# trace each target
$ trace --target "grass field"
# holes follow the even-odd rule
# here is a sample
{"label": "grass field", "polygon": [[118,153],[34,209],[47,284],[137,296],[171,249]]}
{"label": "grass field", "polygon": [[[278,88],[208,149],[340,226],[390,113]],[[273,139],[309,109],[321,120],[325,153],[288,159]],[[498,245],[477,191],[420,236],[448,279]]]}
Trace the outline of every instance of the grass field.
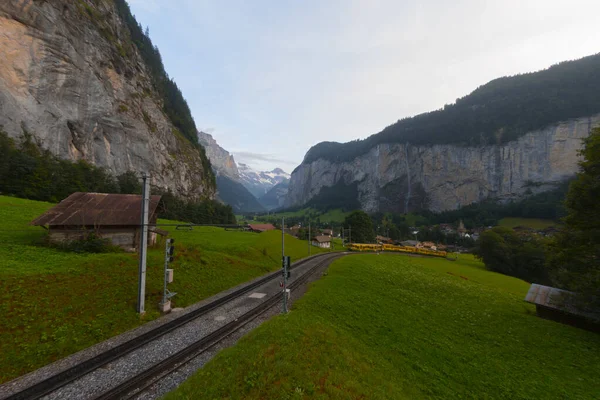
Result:
{"label": "grass field", "polygon": [[350,212],[345,212],[339,209],[330,210],[324,213],[314,209],[307,208],[291,212],[280,212],[271,214],[267,216],[256,217],[258,221],[268,221],[279,220],[283,217],[287,218],[296,217],[304,217],[309,216],[313,220],[319,219],[321,223],[342,223],[346,216],[350,214]]}
{"label": "grass field", "polygon": [[[146,315],[141,318],[135,312],[137,292],[138,259],[136,254],[118,253],[94,254],[76,254],[40,246],[45,231],[39,227],[28,226],[29,222],[47,210],[52,204],[0,196],[0,242],[0,257],[2,261],[0,269],[0,335],[0,383],[4,382],[160,316],[156,307],[162,296],[163,244],[149,250],[147,277]],[[192,231],[183,231],[166,228],[176,240],[174,281],[168,288],[178,294],[172,299],[173,307],[184,307],[235,285],[280,268],[281,237],[279,232],[254,233],[210,228],[196,228]],[[286,253],[296,260],[307,255],[307,243],[286,235]],[[313,255],[323,250],[313,247]]]}
{"label": "grass field", "polygon": [[412,257],[401,255],[365,255],[351,255],[334,263],[326,276],[314,284],[288,315],[276,317],[247,335],[235,346],[225,350],[166,399],[226,398],[235,399],[459,399],[597,399],[600,392],[600,335],[538,318],[532,306],[522,301],[529,285],[521,280],[485,271],[472,257],[461,255],[458,261]]}
{"label": "grass field", "polygon": [[534,229],[542,229],[558,225],[555,221],[543,219],[525,218],[514,218],[510,217],[501,219],[498,224],[504,227],[513,228],[518,226],[522,226]]}

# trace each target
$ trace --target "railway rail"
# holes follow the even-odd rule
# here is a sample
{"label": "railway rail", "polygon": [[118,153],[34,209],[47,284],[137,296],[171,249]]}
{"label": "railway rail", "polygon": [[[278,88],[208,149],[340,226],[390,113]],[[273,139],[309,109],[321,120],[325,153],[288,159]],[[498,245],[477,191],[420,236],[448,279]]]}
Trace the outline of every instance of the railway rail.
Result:
{"label": "railway rail", "polygon": [[[146,345],[214,310],[228,303],[281,276],[281,271],[276,271],[195,310],[170,321],[138,336],[86,360],[6,397],[5,400],[20,400],[39,399],[130,353],[141,347]],[[281,299],[281,291],[278,296],[272,296],[250,311],[199,340],[185,349],[153,366],[144,372],[96,398],[101,399],[121,398],[133,386],[137,386],[165,370],[172,369],[175,364],[180,364],[185,356],[206,349],[270,308]],[[290,266],[292,271],[307,264],[314,263],[303,275],[295,278],[288,287],[291,291],[300,285],[316,270],[336,258],[340,257],[340,253],[325,253],[302,260]]]}
{"label": "railway rail", "polygon": [[[168,375],[175,372],[210,348],[271,308],[278,305],[281,300],[281,292],[273,295],[258,306],[241,316],[175,354],[154,365],[148,369],[97,397],[93,400],[135,399],[158,381]],[[335,259],[342,256],[338,254],[325,257],[289,285],[290,293],[303,284],[320,268],[327,265]]]}

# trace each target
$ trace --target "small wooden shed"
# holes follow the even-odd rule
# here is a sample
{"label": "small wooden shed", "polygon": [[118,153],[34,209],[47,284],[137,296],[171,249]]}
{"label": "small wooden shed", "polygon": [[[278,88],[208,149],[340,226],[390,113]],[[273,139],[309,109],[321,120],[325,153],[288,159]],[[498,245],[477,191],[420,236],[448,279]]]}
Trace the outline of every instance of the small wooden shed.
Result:
{"label": "small wooden shed", "polygon": [[248,229],[254,232],[261,233],[267,231],[274,230],[277,228],[271,224],[248,224]]}
{"label": "small wooden shed", "polygon": [[[93,193],[76,192],[71,195],[33,221],[30,225],[47,227],[49,234],[49,241],[56,243],[61,243],[76,240],[81,240],[91,233],[103,238],[110,239],[111,243],[128,251],[135,251],[139,247],[142,195]],[[149,228],[148,241],[149,245],[156,244],[157,234],[163,235],[167,232],[156,229],[157,209],[161,196],[156,195],[150,197],[149,212]]]}
{"label": "small wooden shed", "polygon": [[329,249],[330,247],[331,249],[331,243],[332,239],[328,236],[321,235],[313,238],[312,239],[312,245],[316,247],[325,248]]}

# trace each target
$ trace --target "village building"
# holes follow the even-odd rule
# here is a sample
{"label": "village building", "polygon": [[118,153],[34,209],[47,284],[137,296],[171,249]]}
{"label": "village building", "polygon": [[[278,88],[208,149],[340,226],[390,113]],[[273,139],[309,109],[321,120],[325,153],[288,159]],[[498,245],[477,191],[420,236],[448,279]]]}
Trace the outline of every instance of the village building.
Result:
{"label": "village building", "polygon": [[434,242],[426,241],[427,242],[423,242],[417,245],[416,247],[421,248],[429,249],[433,250],[437,250],[437,247],[435,243]]}
{"label": "village building", "polygon": [[445,235],[454,234],[456,233],[456,231],[452,225],[452,224],[445,223],[441,223],[439,226],[440,229]]}
{"label": "village building", "polygon": [[377,243],[382,244],[393,244],[394,242],[391,238],[378,235],[376,238]]}
{"label": "village building", "polygon": [[460,220],[458,229],[457,230],[458,233],[460,237],[465,237],[467,231],[462,220]]}
{"label": "village building", "polygon": [[276,228],[274,225],[270,224],[248,224],[248,229],[253,232],[259,233],[272,230],[275,230]]}
{"label": "village building", "polygon": [[327,236],[332,237],[333,235],[333,230],[331,229],[325,229],[321,231],[321,233],[323,236]]}
{"label": "village building", "polygon": [[330,247],[331,249],[331,243],[332,239],[328,236],[321,235],[313,238],[312,239],[312,245],[316,247],[325,248],[329,249]]}
{"label": "village building", "polygon": [[[127,251],[135,251],[139,247],[140,237],[141,211],[142,195],[92,193],[76,192],[71,195],[33,221],[30,225],[47,227],[49,241],[53,243],[62,243],[84,239],[93,234],[100,238],[109,239],[111,244],[122,248]],[[149,220],[148,245],[156,244],[157,235],[165,235],[169,233],[156,228],[157,209],[161,196],[156,195],[150,197],[149,208]]]}

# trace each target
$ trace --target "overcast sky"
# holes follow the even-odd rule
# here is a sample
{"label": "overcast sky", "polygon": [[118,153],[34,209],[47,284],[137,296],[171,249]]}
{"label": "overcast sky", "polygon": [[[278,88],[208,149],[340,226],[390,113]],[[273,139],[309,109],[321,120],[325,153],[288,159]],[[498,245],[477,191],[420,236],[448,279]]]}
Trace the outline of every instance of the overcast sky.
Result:
{"label": "overcast sky", "polygon": [[346,141],[369,136],[401,118],[440,108],[494,78],[542,69],[555,63],[600,52],[600,0],[453,0],[251,0],[129,0],[133,13],[144,28],[149,26],[151,39],[159,47],[168,74],[176,80],[189,104],[198,128],[210,132],[221,146],[234,154],[235,159],[258,169],[281,167],[289,172],[301,162],[307,150],[320,141]]}

